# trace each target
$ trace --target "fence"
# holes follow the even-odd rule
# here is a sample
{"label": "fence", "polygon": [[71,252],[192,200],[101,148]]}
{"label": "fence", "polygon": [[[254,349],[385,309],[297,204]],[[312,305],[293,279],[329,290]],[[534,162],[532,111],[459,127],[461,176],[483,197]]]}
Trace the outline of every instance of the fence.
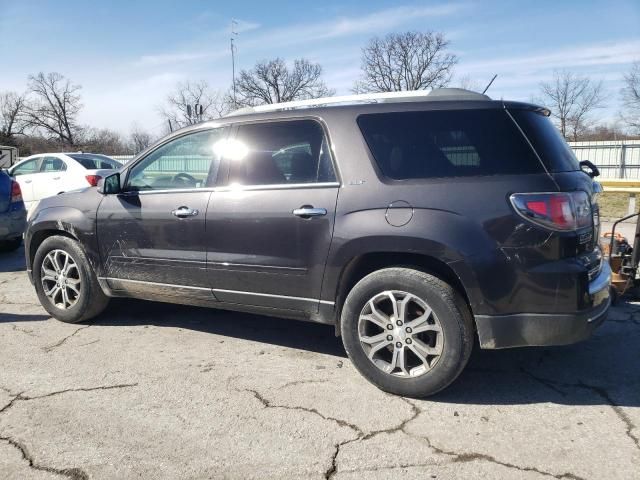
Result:
{"label": "fence", "polygon": [[631,179],[640,180],[640,140],[626,140],[617,142],[607,141],[581,142],[571,142],[569,143],[575,154],[579,160],[589,160],[597,166],[601,174],[600,179]]}

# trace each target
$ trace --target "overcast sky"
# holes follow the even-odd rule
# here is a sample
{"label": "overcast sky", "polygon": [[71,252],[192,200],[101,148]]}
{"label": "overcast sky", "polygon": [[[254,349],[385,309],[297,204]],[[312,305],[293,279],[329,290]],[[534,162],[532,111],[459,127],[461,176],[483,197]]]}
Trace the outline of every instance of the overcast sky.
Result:
{"label": "overcast sky", "polygon": [[325,82],[339,94],[348,93],[359,74],[360,49],[371,36],[406,30],[442,31],[451,42],[450,49],[459,56],[456,78],[467,76],[482,89],[495,72],[499,77],[488,92],[494,98],[529,100],[539,91],[539,83],[550,79],[554,69],[566,68],[604,82],[608,107],[598,113],[606,120],[615,121],[623,73],[629,70],[632,60],[640,60],[640,0],[576,1],[471,1],[467,2],[348,0],[253,1],[111,1],[107,2],[0,0],[0,90],[24,90],[29,73],[58,71],[82,86],[83,108],[80,121],[93,126],[111,128],[126,133],[134,122],[155,133],[164,125],[156,109],[177,81],[206,79],[214,88],[226,90],[231,84],[231,60],[229,47],[230,19],[237,19],[238,67],[250,68],[256,61],[279,56],[288,61],[301,56],[323,64]]}

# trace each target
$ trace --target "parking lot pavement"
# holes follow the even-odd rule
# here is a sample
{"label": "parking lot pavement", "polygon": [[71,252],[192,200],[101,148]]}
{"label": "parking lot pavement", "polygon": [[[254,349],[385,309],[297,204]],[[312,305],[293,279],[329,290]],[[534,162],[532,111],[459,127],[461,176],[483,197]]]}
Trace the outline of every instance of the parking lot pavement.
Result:
{"label": "parking lot pavement", "polygon": [[331,327],[213,310],[122,300],[114,301],[103,315],[88,324],[68,325],[52,320],[41,307],[23,269],[22,252],[0,256],[0,477],[5,479],[166,478],[336,478],[495,478],[640,479],[640,304],[623,303],[612,309],[609,320],[588,342],[568,347],[475,352],[465,372],[448,390],[424,402],[387,395],[367,383],[352,367]]}

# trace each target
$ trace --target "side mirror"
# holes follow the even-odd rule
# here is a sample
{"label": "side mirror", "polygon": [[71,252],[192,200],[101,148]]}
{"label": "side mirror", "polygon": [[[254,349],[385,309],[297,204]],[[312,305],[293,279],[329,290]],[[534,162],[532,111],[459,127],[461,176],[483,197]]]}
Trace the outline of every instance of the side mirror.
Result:
{"label": "side mirror", "polygon": [[97,188],[99,193],[104,194],[116,194],[121,192],[120,173],[116,172],[104,178],[99,180]]}
{"label": "side mirror", "polygon": [[[588,175],[592,178],[594,178],[600,175],[599,169],[591,162],[587,160],[584,160],[579,162],[579,164],[582,170]],[[587,171],[586,169],[585,171],[585,167],[589,170]]]}

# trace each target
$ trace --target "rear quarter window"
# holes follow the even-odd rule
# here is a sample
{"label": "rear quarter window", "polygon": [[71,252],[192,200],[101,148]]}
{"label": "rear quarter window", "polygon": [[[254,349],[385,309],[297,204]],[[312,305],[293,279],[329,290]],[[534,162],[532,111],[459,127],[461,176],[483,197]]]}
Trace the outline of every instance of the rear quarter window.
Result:
{"label": "rear quarter window", "polygon": [[358,119],[358,124],[364,137],[379,168],[386,177],[397,180],[452,177],[540,173],[545,171],[535,154],[505,110],[481,110],[399,112],[361,115]]}
{"label": "rear quarter window", "polygon": [[559,130],[553,125],[548,117],[539,112],[531,110],[511,110],[510,112],[514,117],[521,128],[537,152],[548,170],[553,173],[580,170],[579,163],[572,150],[562,136]]}

